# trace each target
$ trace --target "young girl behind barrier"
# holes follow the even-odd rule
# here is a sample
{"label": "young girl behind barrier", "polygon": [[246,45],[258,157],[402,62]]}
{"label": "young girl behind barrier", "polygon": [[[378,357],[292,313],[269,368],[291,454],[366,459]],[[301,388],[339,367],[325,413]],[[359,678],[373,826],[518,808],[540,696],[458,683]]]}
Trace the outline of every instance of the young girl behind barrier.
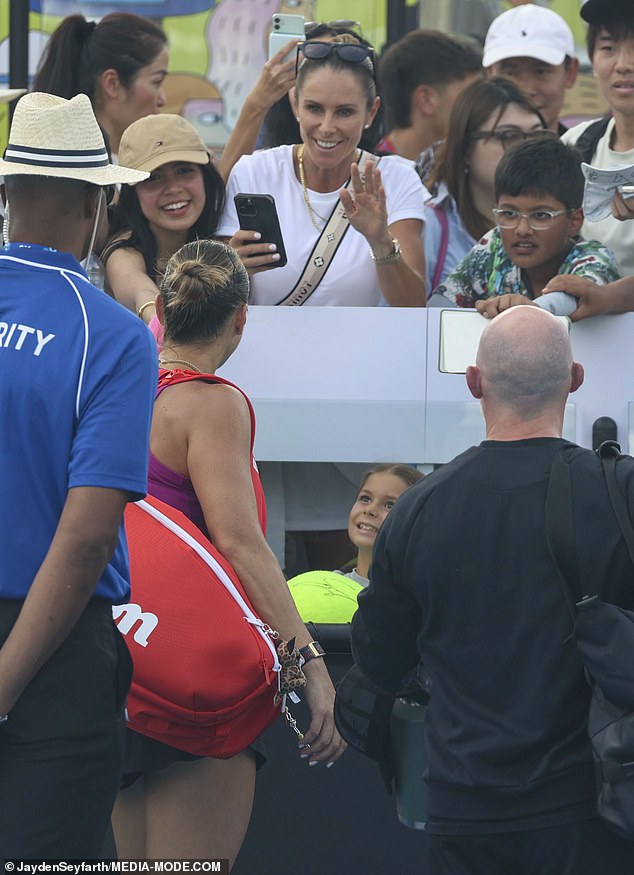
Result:
{"label": "young girl behind barrier", "polygon": [[422,473],[412,466],[401,464],[380,464],[370,468],[362,478],[357,496],[350,512],[348,524],[348,535],[352,543],[358,549],[355,569],[345,575],[367,587],[372,550],[379,528],[393,507],[400,494],[423,477]]}

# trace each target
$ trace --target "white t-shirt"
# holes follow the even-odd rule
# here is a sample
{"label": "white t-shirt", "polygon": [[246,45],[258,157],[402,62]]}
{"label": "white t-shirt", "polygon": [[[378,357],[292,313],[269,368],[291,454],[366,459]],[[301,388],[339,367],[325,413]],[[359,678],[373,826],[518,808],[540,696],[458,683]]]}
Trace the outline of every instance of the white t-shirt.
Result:
{"label": "white t-shirt", "polygon": [[[588,240],[598,240],[614,252],[620,273],[624,276],[634,274],[634,220],[620,221],[611,216],[597,222],[585,221],[581,230],[582,236]],[[613,151],[609,146],[614,126],[614,119],[611,119],[605,133],[598,143],[592,158],[588,163],[597,168],[608,169],[634,164],[634,148],[623,152]],[[592,121],[582,123],[567,131],[562,137],[562,141],[573,146]]]}
{"label": "white t-shirt", "polygon": [[[233,197],[237,192],[272,194],[275,200],[288,259],[288,265],[255,274],[251,279],[251,304],[274,305],[285,298],[295,285],[318,237],[306,204],[302,187],[293,169],[293,146],[285,145],[242,157],[233,168],[228,181],[225,207],[216,234],[223,237],[231,237],[239,226]],[[374,264],[370,256],[368,242],[350,226],[319,286],[304,305],[377,306],[381,300],[381,293]],[[413,163],[397,156],[382,157],[379,165],[387,200],[388,225],[404,219],[424,219],[424,203],[430,196],[416,173]],[[309,199],[320,228],[324,226],[339,199],[338,191],[323,193],[308,190]]]}

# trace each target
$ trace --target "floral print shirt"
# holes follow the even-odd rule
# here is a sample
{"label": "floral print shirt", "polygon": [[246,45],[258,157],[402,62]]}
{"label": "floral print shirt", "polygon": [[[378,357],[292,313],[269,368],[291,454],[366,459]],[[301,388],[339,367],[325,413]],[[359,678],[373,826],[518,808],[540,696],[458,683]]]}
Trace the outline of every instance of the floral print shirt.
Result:
{"label": "floral print shirt", "polygon": [[[453,271],[435,291],[443,295],[458,307],[473,308],[476,301],[503,294],[520,294],[532,298],[524,280],[521,269],[513,263],[503,247],[499,231],[496,227],[481,239],[462,260]],[[598,241],[576,237],[573,246],[562,262],[557,274],[572,274],[582,276],[602,286],[619,278],[615,257],[611,251]]]}

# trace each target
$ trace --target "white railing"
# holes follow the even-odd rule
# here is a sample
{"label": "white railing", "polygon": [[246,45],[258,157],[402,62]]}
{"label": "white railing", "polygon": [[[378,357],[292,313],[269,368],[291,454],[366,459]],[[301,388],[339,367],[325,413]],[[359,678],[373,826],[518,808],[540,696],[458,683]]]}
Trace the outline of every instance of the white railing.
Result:
{"label": "white railing", "polygon": [[[407,461],[419,464],[442,463],[485,436],[479,404],[469,395],[464,376],[440,371],[441,309],[296,307],[251,307],[242,344],[219,373],[242,387],[252,399],[257,414],[256,459],[284,461]],[[571,326],[574,357],[585,366],[585,384],[570,397],[565,420],[565,436],[584,446],[592,446],[592,425],[598,417],[609,416],[616,422],[623,452],[634,449],[634,313],[615,317],[598,317]],[[487,324],[480,314],[463,312],[464,318]]]}

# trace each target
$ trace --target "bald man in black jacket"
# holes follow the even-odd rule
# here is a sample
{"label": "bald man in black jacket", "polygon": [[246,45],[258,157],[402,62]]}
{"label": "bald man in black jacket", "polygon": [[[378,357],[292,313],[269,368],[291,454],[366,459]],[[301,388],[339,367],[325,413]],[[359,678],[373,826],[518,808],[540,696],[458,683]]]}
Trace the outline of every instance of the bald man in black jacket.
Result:
{"label": "bald man in black jacket", "polygon": [[[633,846],[609,832],[596,816],[592,757],[586,729],[590,692],[572,635],[571,623],[546,541],[545,502],[552,459],[567,442],[561,438],[566,398],[583,383],[583,366],[573,361],[566,324],[536,307],[521,305],[496,317],[482,335],[476,365],[466,371],[471,393],[481,401],[488,437],[407,491],[396,504],[376,539],[368,589],[361,594],[352,629],[353,654],[364,675],[389,693],[402,692],[421,667],[432,683],[426,715],[429,800],[427,870],[434,875],[588,875],[632,873]],[[582,583],[601,586],[602,597],[629,609],[634,606],[634,570],[609,501],[599,458],[587,449],[570,450],[578,559]],[[634,459],[618,464],[619,483],[634,511]]]}

